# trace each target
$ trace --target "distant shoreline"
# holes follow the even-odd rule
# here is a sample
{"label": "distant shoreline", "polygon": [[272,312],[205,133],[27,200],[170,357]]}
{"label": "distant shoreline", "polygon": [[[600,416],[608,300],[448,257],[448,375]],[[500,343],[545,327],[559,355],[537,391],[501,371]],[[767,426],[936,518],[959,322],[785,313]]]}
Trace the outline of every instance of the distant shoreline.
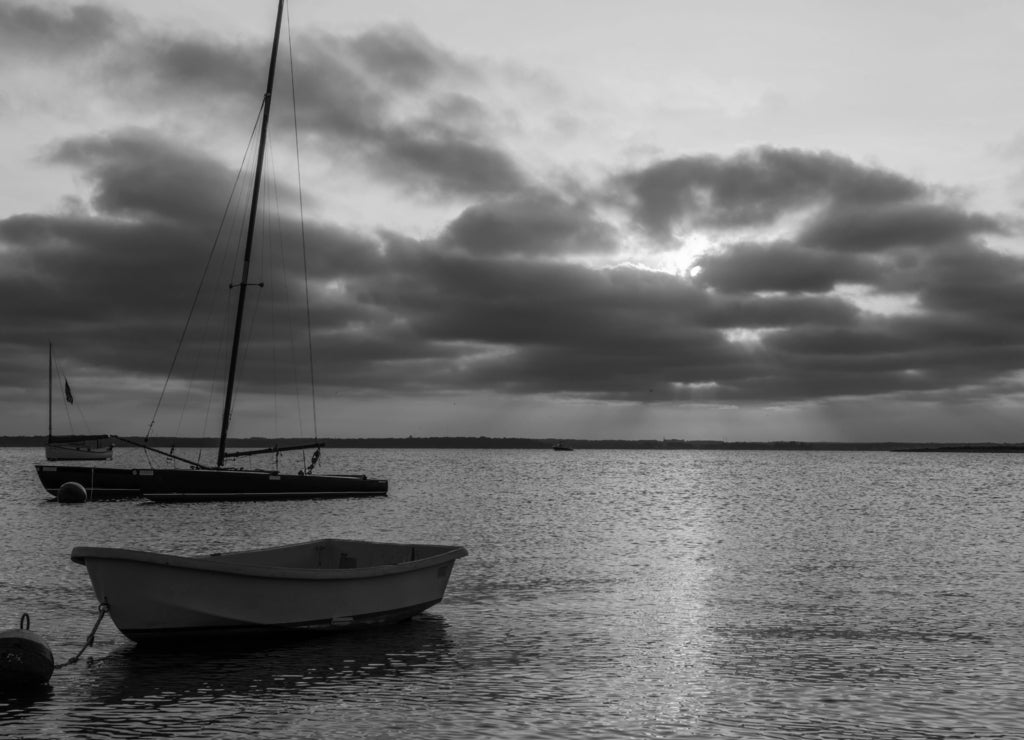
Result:
{"label": "distant shoreline", "polygon": [[[807,442],[799,441],[745,442],[739,441],[666,439],[656,440],[604,440],[555,438],[480,437],[331,438],[319,440],[327,448],[465,449],[550,449],[555,443],[562,443],[576,450],[594,449],[708,450],[831,451],[967,452],[994,453],[1024,453],[1024,443],[900,443],[894,442],[860,443]],[[152,438],[148,444],[155,447],[217,447],[217,440],[212,438]],[[294,438],[273,440],[265,438],[229,439],[229,447],[267,447],[300,444],[309,440]],[[43,447],[46,442],[46,436],[0,436],[0,447]],[[114,439],[114,446],[131,447]],[[134,441],[142,441],[136,437],[127,437]]]}

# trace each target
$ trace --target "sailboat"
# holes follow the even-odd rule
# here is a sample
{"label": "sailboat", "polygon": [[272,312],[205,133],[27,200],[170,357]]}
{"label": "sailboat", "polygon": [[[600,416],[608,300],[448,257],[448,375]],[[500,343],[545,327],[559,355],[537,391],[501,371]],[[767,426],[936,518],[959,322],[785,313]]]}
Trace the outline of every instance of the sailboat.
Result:
{"label": "sailboat", "polygon": [[[45,459],[51,461],[72,460],[110,460],[113,453],[113,446],[108,435],[53,435],[53,401],[54,365],[53,346],[51,341],[49,348],[48,423]],[[69,383],[65,377],[63,387],[65,403],[70,404],[74,403]]]}
{"label": "sailboat", "polygon": [[[326,474],[313,472],[320,458],[321,442],[245,451],[226,451],[234,396],[250,268],[270,114],[270,109],[285,0],[279,0],[266,91],[262,101],[260,129],[240,282],[233,286],[238,292],[216,463],[209,465],[129,439],[122,440],[179,463],[185,463],[188,467],[155,467],[123,468],[99,466],[62,466],[42,464],[36,466],[38,477],[49,494],[60,499],[61,486],[70,486],[88,500],[142,496],[157,503],[211,501],[319,498],[387,495],[388,481],[359,474]],[[226,466],[227,460],[250,455],[273,454],[298,449],[313,449],[311,463],[295,473],[283,473],[276,469],[246,469]]]}

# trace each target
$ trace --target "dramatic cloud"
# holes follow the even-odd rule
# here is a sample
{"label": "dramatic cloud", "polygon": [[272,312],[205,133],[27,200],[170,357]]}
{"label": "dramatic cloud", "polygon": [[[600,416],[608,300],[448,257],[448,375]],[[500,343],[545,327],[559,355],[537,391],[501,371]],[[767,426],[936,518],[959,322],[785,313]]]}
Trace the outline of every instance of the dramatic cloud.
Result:
{"label": "dramatic cloud", "polygon": [[[484,106],[467,92],[481,83],[477,71],[431,44],[412,28],[395,27],[371,31],[357,37],[305,36],[296,40],[294,98],[306,137],[315,147],[315,154],[345,164],[354,160],[370,166],[373,173],[406,193],[433,198],[514,192],[526,184],[526,176],[496,141],[498,124]],[[173,37],[142,35],[103,65],[104,74],[123,81],[111,87],[111,95],[126,95],[196,111],[227,108],[242,121],[253,113],[266,81],[266,43],[228,44],[214,37],[182,39]],[[291,72],[282,56],[275,97],[286,107],[292,103]]]}
{"label": "dramatic cloud", "polygon": [[832,154],[762,148],[732,157],[688,156],[653,164],[641,170],[621,175],[616,182],[618,194],[625,202],[639,226],[662,238],[669,236],[674,227],[712,228],[764,227],[774,225],[780,218],[834,197],[846,204],[874,205],[920,197],[925,190],[921,185],[893,173],[862,167],[847,159]]}
{"label": "dramatic cloud", "polygon": [[[407,26],[388,26],[350,37],[307,35],[296,56],[298,114],[316,162],[354,168],[370,187],[387,187],[396,214],[410,193],[441,207],[434,231],[413,233],[382,220],[380,229],[357,230],[331,214],[300,228],[295,188],[266,189],[264,202],[284,206],[274,223],[260,221],[260,232],[280,229],[277,240],[261,239],[253,258],[249,301],[259,321],[246,326],[245,392],[269,393],[279,379],[264,348],[286,344],[301,357],[309,310],[321,387],[327,395],[432,397],[465,392],[617,403],[764,405],[839,399],[976,399],[1020,392],[1018,373],[1024,362],[1019,330],[1024,313],[1024,260],[987,242],[1016,238],[1010,221],[931,184],[831,152],[763,147],[727,154],[669,155],[613,170],[601,182],[536,169],[503,136],[508,121],[487,104],[488,68],[448,52]],[[42,337],[51,338],[99,376],[135,378],[150,390],[161,381],[189,310],[198,338],[182,344],[177,363],[212,393],[222,374],[223,342],[201,316],[208,308],[230,314],[240,278],[237,263],[209,250],[215,237],[236,256],[246,221],[244,180],[208,140],[180,135],[203,110],[216,137],[247,129],[262,90],[265,46],[141,32],[132,43],[98,62],[118,103],[169,101],[189,111],[184,120],[140,115],[113,128],[56,140],[41,154],[49,166],[70,171],[81,192],[59,211],[8,214],[0,219],[0,312],[25,319],[8,323],[3,348],[14,360],[5,371],[7,385],[31,387]],[[59,13],[19,6],[0,10],[4,35],[36,34],[38,48],[57,48],[77,22],[84,31],[73,43],[97,49],[132,21],[85,7]],[[325,179],[309,198],[327,202],[333,186]],[[223,215],[230,194],[242,204],[241,216]],[[212,292],[191,297],[201,277]]]}
{"label": "dramatic cloud", "polygon": [[614,231],[594,213],[592,204],[572,202],[552,191],[525,191],[504,199],[483,202],[466,210],[448,226],[442,238],[443,243],[483,256],[515,256],[539,258],[558,258],[573,254],[613,253],[616,248]]}
{"label": "dramatic cloud", "polygon": [[895,200],[867,206],[846,201],[841,194],[836,194],[833,201],[825,210],[802,234],[801,240],[809,245],[854,252],[877,252],[905,247],[917,248],[961,243],[973,237],[988,234],[1003,234],[1006,230],[996,219],[988,215],[967,213],[954,204],[926,202],[921,199],[899,201]]}
{"label": "dramatic cloud", "polygon": [[225,196],[231,189],[231,177],[221,167],[207,157],[163,139],[153,132],[140,129],[126,129],[108,135],[66,141],[57,146],[50,158],[53,163],[73,166],[94,186],[91,204],[99,213],[117,218],[139,220],[149,218],[185,224],[205,221],[222,213]]}
{"label": "dramatic cloud", "polygon": [[725,293],[749,293],[763,291],[826,293],[832,291],[839,283],[862,284],[878,282],[882,277],[880,266],[867,259],[856,256],[835,254],[786,242],[736,243],[723,250],[703,256],[697,263],[700,268],[697,279],[703,284]]}

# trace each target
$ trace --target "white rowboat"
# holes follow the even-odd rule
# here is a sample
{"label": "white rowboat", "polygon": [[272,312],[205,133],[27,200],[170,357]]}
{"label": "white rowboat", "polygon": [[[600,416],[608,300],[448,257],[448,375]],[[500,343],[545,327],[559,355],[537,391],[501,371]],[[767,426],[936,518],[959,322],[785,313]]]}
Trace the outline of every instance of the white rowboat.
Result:
{"label": "white rowboat", "polygon": [[461,546],[383,543],[356,540],[322,539],[306,543],[238,552],[189,557],[118,548],[75,547],[70,558],[87,567],[97,599],[108,608],[112,621],[125,636],[137,642],[204,637],[244,636],[265,633],[342,629],[399,622],[425,610],[442,600],[455,560],[469,554]]}

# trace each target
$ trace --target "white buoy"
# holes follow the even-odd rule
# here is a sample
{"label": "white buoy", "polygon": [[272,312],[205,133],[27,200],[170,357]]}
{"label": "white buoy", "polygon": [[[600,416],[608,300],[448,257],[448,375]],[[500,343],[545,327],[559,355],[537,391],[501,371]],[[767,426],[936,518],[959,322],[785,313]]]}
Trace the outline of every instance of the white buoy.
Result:
{"label": "white buoy", "polygon": [[66,481],[58,488],[57,499],[60,503],[85,503],[88,499],[88,494],[86,489],[82,484],[75,481]]}

